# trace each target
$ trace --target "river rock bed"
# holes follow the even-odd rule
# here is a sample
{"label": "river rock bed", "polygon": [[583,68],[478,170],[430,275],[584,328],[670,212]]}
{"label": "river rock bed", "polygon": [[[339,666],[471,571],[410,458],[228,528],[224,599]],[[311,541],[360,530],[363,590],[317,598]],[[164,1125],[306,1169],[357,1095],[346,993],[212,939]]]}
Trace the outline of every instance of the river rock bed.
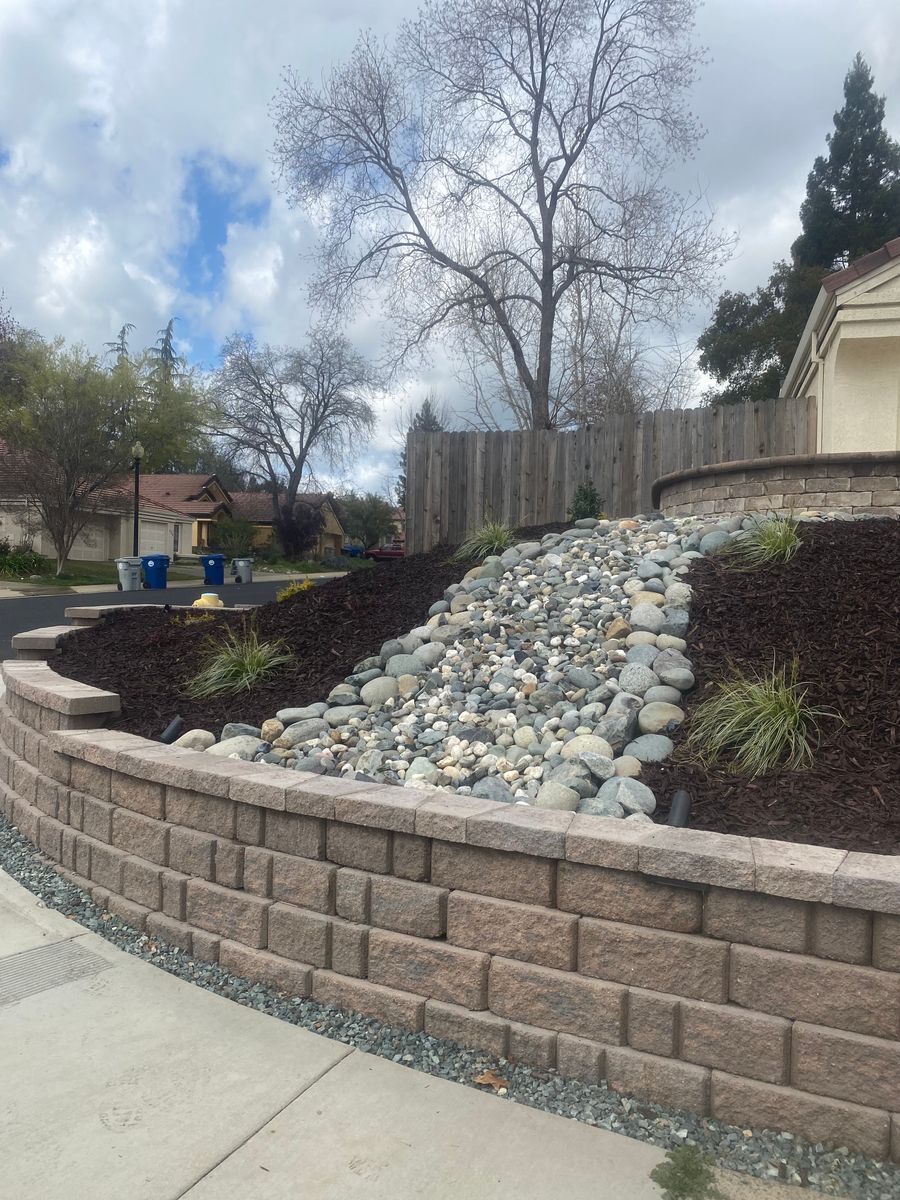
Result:
{"label": "river rock bed", "polygon": [[497,800],[645,822],[652,820],[658,799],[640,778],[644,764],[666,760],[675,746],[670,736],[684,720],[683,697],[695,684],[685,652],[692,589],[683,580],[692,560],[718,549],[742,529],[747,519],[737,516],[714,522],[699,518],[637,518],[615,522],[587,519],[562,532],[519,544],[471,569],[431,607],[423,624],[381,646],[318,703],[281,708],[259,726],[228,723],[217,742],[209,730],[191,729],[176,744],[282,767],[332,774],[342,773],[382,782],[448,790]]}

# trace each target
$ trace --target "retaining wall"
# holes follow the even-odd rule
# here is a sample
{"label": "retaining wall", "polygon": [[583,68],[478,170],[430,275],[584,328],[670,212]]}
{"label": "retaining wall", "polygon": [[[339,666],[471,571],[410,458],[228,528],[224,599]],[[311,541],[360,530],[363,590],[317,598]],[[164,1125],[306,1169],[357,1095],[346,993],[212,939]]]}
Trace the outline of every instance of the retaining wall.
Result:
{"label": "retaining wall", "polygon": [[733,1123],[790,1130],[809,1139],[900,1158],[900,859],[696,831],[647,826],[273,769],[169,747],[103,727],[119,710],[119,697],[57,676],[45,662],[4,663],[5,699],[0,705],[0,806],[17,827],[100,904],[135,926],[231,971],[306,996],[561,1073]]}
{"label": "retaining wall", "polygon": [[883,516],[900,515],[900,452],[795,455],[728,462],[670,473],[655,480],[652,491],[652,505],[667,515],[698,515],[743,512],[822,510],[840,509],[845,511]]}

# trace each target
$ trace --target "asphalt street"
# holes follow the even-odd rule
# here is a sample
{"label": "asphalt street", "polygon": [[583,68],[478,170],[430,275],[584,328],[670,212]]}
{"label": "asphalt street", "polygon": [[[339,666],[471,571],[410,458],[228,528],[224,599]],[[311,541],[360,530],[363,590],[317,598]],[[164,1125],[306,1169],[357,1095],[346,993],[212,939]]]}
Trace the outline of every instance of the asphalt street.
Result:
{"label": "asphalt street", "polygon": [[36,628],[67,623],[64,614],[66,607],[124,604],[170,603],[174,605],[189,605],[204,591],[216,591],[226,605],[239,604],[261,604],[273,600],[276,592],[285,585],[284,580],[237,585],[232,583],[210,587],[199,581],[196,587],[180,587],[163,590],[118,593],[109,591],[43,596],[26,596],[20,599],[0,599],[0,647],[3,659],[12,657],[11,639],[14,634]]}

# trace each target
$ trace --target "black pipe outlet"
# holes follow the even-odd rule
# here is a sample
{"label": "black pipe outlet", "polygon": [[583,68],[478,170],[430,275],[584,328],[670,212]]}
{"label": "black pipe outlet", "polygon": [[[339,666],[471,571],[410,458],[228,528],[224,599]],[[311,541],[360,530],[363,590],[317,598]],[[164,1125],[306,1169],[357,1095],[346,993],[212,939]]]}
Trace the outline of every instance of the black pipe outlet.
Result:
{"label": "black pipe outlet", "polygon": [[164,744],[171,744],[182,732],[185,726],[185,722],[180,716],[176,715],[160,736],[158,740]]}
{"label": "black pipe outlet", "polygon": [[686,789],[677,789],[673,795],[668,816],[667,825],[674,827],[687,827],[690,822],[692,803],[691,794]]}

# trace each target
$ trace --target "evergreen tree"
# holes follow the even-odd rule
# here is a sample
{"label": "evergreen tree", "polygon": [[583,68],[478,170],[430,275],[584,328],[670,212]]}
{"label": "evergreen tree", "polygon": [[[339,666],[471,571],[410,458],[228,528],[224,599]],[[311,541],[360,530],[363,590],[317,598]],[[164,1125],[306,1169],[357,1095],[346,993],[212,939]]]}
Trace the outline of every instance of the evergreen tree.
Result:
{"label": "evergreen tree", "polygon": [[[435,397],[430,393],[424,399],[422,405],[413,417],[408,432],[444,432],[447,428],[445,413],[440,410],[437,406]],[[395,489],[397,503],[400,508],[405,508],[407,480],[406,472],[407,466],[407,451],[404,441],[404,448],[399,457],[399,473]]]}
{"label": "evergreen tree", "polygon": [[807,180],[807,194],[800,211],[803,232],[791,248],[795,264],[837,270],[900,234],[900,146],[884,131],[885,101],[873,92],[874,75],[858,53],[844,83],[844,107],[834,114],[834,133],[827,135],[828,157],[817,157]]}
{"label": "evergreen tree", "polygon": [[154,361],[153,377],[162,384],[170,384],[179,369],[183,364],[175,350],[174,343],[174,325],[177,318],[173,317],[169,321],[164,329],[158,331],[159,337],[156,344],[147,351]]}
{"label": "evergreen tree", "polygon": [[750,294],[725,292],[720,298],[711,323],[698,340],[700,366],[722,386],[706,397],[712,404],[764,400],[777,396],[824,276],[900,235],[900,147],[884,130],[884,99],[874,94],[872,72],[858,53],[844,81],[844,106],[834,114],[834,133],[827,135],[828,157],[817,157],[808,178],[806,197],[800,211],[802,234],[793,244],[791,261],[777,262],[767,285]]}

